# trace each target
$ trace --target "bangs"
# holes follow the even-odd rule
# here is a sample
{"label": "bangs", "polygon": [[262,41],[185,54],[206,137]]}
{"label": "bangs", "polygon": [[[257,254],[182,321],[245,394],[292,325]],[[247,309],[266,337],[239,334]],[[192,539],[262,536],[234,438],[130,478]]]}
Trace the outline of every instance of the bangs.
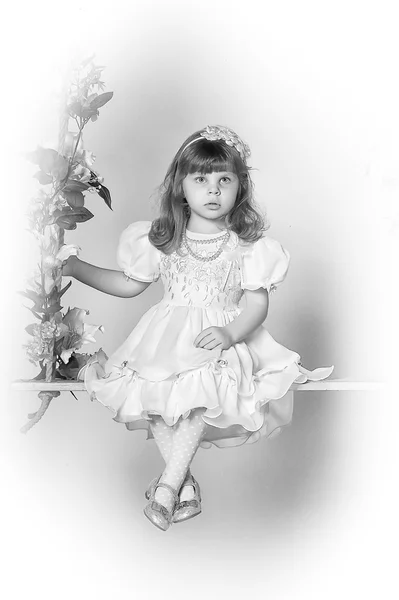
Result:
{"label": "bangs", "polygon": [[220,172],[225,171],[232,172],[238,175],[243,172],[245,168],[238,153],[227,145],[212,141],[207,140],[200,141],[191,147],[187,148],[184,159],[184,164],[181,165],[183,171],[187,174],[197,173],[206,174],[213,172]]}

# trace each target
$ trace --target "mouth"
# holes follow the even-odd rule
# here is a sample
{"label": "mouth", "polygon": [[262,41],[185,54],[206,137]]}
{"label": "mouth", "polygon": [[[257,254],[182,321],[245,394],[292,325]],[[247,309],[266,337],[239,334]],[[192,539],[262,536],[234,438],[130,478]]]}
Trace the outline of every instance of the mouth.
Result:
{"label": "mouth", "polygon": [[211,203],[207,203],[205,206],[219,207],[220,205],[219,203],[213,202],[209,202]]}

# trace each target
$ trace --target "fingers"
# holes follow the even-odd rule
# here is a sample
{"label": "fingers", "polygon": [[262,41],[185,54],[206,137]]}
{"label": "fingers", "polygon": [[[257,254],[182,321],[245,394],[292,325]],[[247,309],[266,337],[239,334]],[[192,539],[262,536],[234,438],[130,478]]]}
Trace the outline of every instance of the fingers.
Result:
{"label": "fingers", "polygon": [[209,349],[211,344],[216,341],[214,335],[210,333],[198,340],[198,341],[195,345],[196,347],[205,348]]}
{"label": "fingers", "polygon": [[217,347],[221,345],[221,342],[218,342],[217,340],[213,340],[209,342],[206,345],[202,346],[205,349],[212,350]]}
{"label": "fingers", "polygon": [[212,350],[222,344],[222,341],[218,340],[217,335],[216,337],[215,332],[212,328],[208,328],[201,332],[194,341],[194,346],[202,348]]}
{"label": "fingers", "polygon": [[212,329],[208,328],[204,330],[195,338],[194,342],[194,346],[198,346],[197,347],[201,344],[202,344],[202,341],[212,335],[213,333]]}

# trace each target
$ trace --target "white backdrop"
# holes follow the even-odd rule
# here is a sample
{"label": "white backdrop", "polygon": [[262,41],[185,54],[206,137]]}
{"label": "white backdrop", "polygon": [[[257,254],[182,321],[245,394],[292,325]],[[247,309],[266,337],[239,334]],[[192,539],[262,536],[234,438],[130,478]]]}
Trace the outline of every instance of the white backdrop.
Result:
{"label": "white backdrop", "polygon": [[[40,3],[10,12],[14,32],[5,48],[3,125],[7,135],[3,149],[5,214],[2,221],[3,271],[7,292],[3,297],[4,341],[2,351],[4,399],[3,441],[5,541],[9,559],[3,584],[9,597],[106,597],[110,594],[202,598],[220,592],[234,598],[253,593],[271,593],[282,598],[346,598],[391,590],[393,583],[389,545],[395,523],[394,459],[397,410],[393,396],[371,393],[297,393],[293,425],[278,438],[243,448],[200,450],[192,467],[205,496],[202,516],[162,534],[143,517],[144,489],[163,464],[153,443],[113,422],[109,412],[80,393],[78,402],[69,394],[54,401],[41,422],[24,437],[18,430],[38,404],[36,394],[11,392],[12,379],[33,377],[38,371],[28,363],[22,346],[31,317],[15,290],[23,289],[37,258],[34,241],[26,231],[24,216],[32,189],[32,168],[21,155],[41,144],[55,144],[58,133],[57,95],[63,82],[58,74],[71,57],[94,53],[96,63],[107,66],[102,77],[115,98],[101,110],[99,121],[85,128],[85,147],[97,154],[96,166],[112,193],[113,213],[96,196],[89,196],[87,205],[96,217],[65,236],[82,247],[82,259],[113,269],[118,237],[127,223],[156,217],[155,193],[177,148],[190,133],[208,124],[222,123],[236,130],[251,146],[257,199],[267,212],[271,225],[268,234],[281,242],[292,255],[288,278],[271,299],[268,329],[278,341],[301,354],[304,367],[336,365],[333,376],[375,381],[392,378],[396,366],[398,217],[398,127],[397,39],[392,2],[238,1],[164,2],[156,0],[151,3]],[[101,345],[109,355],[121,342],[142,315],[163,293],[156,283],[138,298],[127,300],[109,297],[75,282],[65,298],[67,305],[90,309],[90,322],[106,327],[93,351]]]}

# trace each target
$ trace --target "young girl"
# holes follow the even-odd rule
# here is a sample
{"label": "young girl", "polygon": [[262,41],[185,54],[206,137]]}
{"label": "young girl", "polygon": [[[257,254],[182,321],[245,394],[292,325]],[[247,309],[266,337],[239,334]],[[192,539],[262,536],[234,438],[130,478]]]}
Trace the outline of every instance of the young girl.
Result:
{"label": "young girl", "polygon": [[[287,393],[292,383],[324,379],[331,374],[333,367],[306,370],[301,365],[299,355],[276,342],[263,326],[269,307],[269,295],[285,279],[291,256],[277,241],[265,235],[265,225],[253,202],[251,181],[247,159],[250,154],[248,146],[230,129],[214,125],[192,134],[178,150],[166,174],[161,195],[160,216],[152,222],[134,222],[122,233],[116,257],[121,271],[100,268],[71,257],[64,267],[64,274],[109,294],[122,297],[135,297],[160,278],[164,286],[164,298],[143,316],[127,339],[103,366],[93,362],[85,368],[85,385],[90,394],[112,411],[114,420],[125,424],[129,430],[146,429],[150,438],[154,438],[166,465],[162,474],[152,481],[146,493],[149,502],[143,513],[159,529],[166,530],[171,524],[192,518],[201,512],[200,488],[189,469],[198,447],[226,447],[255,442],[262,436],[269,436],[290,423],[293,411],[292,394]],[[244,294],[245,308],[237,306]]]}

